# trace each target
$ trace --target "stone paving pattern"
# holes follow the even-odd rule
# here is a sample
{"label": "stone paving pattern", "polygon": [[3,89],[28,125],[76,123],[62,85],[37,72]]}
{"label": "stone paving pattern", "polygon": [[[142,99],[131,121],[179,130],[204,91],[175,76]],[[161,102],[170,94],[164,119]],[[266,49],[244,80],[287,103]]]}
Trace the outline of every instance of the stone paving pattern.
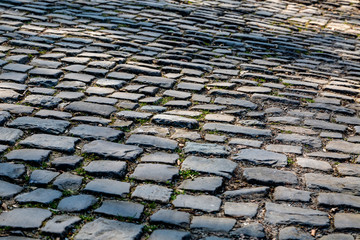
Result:
{"label": "stone paving pattern", "polygon": [[360,4],[358,0],[272,0],[266,1],[244,0],[187,0],[177,1],[161,0],[0,0],[0,206],[0,239],[90,239],[113,240],[142,239],[161,240],[194,239],[213,240],[236,239],[294,239],[349,240],[360,239],[360,111]]}

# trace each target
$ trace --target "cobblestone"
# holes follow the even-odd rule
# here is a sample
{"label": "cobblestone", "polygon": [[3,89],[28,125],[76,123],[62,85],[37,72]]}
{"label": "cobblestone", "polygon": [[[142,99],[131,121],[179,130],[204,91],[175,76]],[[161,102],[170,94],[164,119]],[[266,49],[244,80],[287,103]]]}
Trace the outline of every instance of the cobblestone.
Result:
{"label": "cobblestone", "polygon": [[359,56],[360,43],[359,0],[314,0],[240,1],[224,0],[204,1],[76,0],[59,1],[47,0],[0,0],[0,239],[186,239],[218,240],[231,239],[359,239],[360,156],[359,80],[360,72]]}

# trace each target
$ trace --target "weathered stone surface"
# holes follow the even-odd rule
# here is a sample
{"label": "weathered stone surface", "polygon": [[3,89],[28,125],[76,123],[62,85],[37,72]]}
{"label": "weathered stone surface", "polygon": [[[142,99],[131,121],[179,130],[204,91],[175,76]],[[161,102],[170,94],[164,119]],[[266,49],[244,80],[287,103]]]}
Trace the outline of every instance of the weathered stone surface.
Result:
{"label": "weathered stone surface", "polygon": [[157,212],[153,214],[150,218],[150,220],[151,222],[168,224],[178,226],[187,226],[190,222],[190,214],[185,212],[178,211],[172,210],[168,210],[162,209]]}
{"label": "weathered stone surface", "polygon": [[223,179],[220,177],[199,177],[197,178],[184,180],[179,187],[181,189],[197,191],[208,192],[214,193],[215,192],[221,187],[223,183]]}
{"label": "weathered stone surface", "polygon": [[8,212],[3,212],[0,216],[0,226],[3,227],[9,227],[21,229],[38,229],[47,218],[51,217],[52,213],[49,210],[37,208],[17,208],[19,209],[15,209]]}
{"label": "weathered stone surface", "polygon": [[226,146],[219,145],[217,144],[201,143],[191,142],[187,142],[184,149],[185,149],[185,153],[194,154],[214,155],[217,156],[226,156],[230,154],[229,148]]}
{"label": "weathered stone surface", "polygon": [[175,230],[159,229],[157,230],[156,230],[150,235],[149,240],[164,240],[168,239],[181,240],[190,240],[191,238],[191,234],[188,232],[181,231]]}
{"label": "weathered stone surface", "polygon": [[346,194],[334,193],[320,193],[317,199],[319,205],[330,206],[336,206],[340,207],[342,206],[354,208],[360,208],[360,197],[355,196]]}
{"label": "weathered stone surface", "polygon": [[271,136],[271,132],[270,130],[266,130],[253,128],[244,127],[240,126],[227,124],[211,123],[206,123],[202,128],[203,130],[218,131],[228,133],[245,135],[254,136],[252,137],[261,136]]}
{"label": "weathered stone surface", "polygon": [[206,212],[214,212],[219,211],[221,203],[221,200],[218,198],[213,196],[201,195],[197,196],[185,195],[178,195],[177,197],[172,203],[175,207],[182,208],[188,208],[200,210]]}
{"label": "weathered stone surface", "polygon": [[200,172],[209,173],[229,178],[231,178],[231,176],[237,166],[237,164],[229,160],[221,158],[205,158],[193,156],[188,156],[185,160],[182,164],[182,165],[181,169],[184,170],[188,169]]}
{"label": "weathered stone surface", "polygon": [[125,182],[115,181],[117,180],[103,179],[95,179],[91,181],[85,186],[84,191],[92,192],[93,193],[97,193],[122,197],[129,193],[130,191],[130,184]]}
{"label": "weathered stone surface", "polygon": [[178,168],[172,166],[160,164],[138,164],[138,165],[135,170],[129,177],[134,178],[138,180],[145,180],[143,181],[149,180],[157,182],[163,182],[172,181],[175,176],[177,176],[179,171]]}
{"label": "weathered stone surface", "polygon": [[284,228],[279,231],[279,240],[289,240],[293,239],[304,240],[312,240],[315,238],[310,235],[310,234],[303,231],[297,228],[293,227],[288,227]]}
{"label": "weathered stone surface", "polygon": [[264,228],[262,224],[258,223],[252,223],[247,225],[246,225],[231,232],[231,235],[237,236],[241,236],[244,235],[249,237],[262,238],[266,237]]}
{"label": "weathered stone surface", "polygon": [[144,185],[141,185],[137,186],[131,196],[133,198],[140,198],[149,201],[157,201],[165,203],[168,202],[173,191],[171,189],[164,187],[152,184],[148,184]]}
{"label": "weathered stone surface", "polygon": [[24,132],[18,129],[15,129],[0,127],[0,142],[13,145],[21,136],[22,138],[23,133]]}
{"label": "weathered stone surface", "polygon": [[327,213],[315,210],[296,207],[292,207],[285,205],[277,204],[267,202],[265,208],[266,208],[265,221],[271,224],[296,224],[310,226],[319,226],[317,227],[324,226],[328,226],[329,224],[328,214]]}
{"label": "weathered stone surface", "polygon": [[20,194],[16,196],[15,200],[20,203],[37,203],[48,204],[61,197],[62,195],[63,194],[59,191],[50,189],[47,189],[39,188],[31,192]]}
{"label": "weathered stone surface", "polygon": [[0,180],[0,197],[6,199],[11,197],[22,191],[23,189],[22,187],[5,181]]}
{"label": "weathered stone surface", "polygon": [[7,125],[10,127],[19,128],[25,130],[38,130],[46,133],[55,134],[59,134],[64,133],[66,129],[70,124],[68,121],[49,119],[44,119],[32,117],[19,117]]}
{"label": "weathered stone surface", "polygon": [[45,134],[35,134],[21,141],[20,144],[26,146],[31,147],[48,149],[58,151],[67,152],[71,153],[75,151],[75,143],[79,140],[78,138],[63,136],[57,136]]}
{"label": "weathered stone surface", "polygon": [[343,177],[345,178],[334,177],[330,175],[319,174],[315,173],[306,173],[304,176],[305,182],[307,187],[311,189],[324,189],[329,190],[335,192],[352,193],[350,194],[360,195],[360,178],[352,177]]}
{"label": "weathered stone surface", "polygon": [[99,218],[94,221],[88,223],[83,226],[80,231],[75,237],[76,240],[94,239],[95,240],[109,240],[114,238],[114,237],[125,240],[134,240],[139,237],[142,232],[143,226],[131,223],[120,222],[115,220],[111,220],[103,218]]}
{"label": "weathered stone surface", "polygon": [[166,150],[174,150],[178,147],[178,143],[176,141],[158,137],[145,135],[135,134],[134,134],[130,136],[126,142],[126,144],[137,145],[147,147],[153,147]]}
{"label": "weathered stone surface", "polygon": [[311,192],[300,190],[288,188],[280,186],[278,187],[276,187],[274,192],[273,194],[274,200],[289,201],[293,201],[310,202],[311,198]]}
{"label": "weathered stone surface", "polygon": [[241,203],[229,202],[225,202],[224,206],[224,210],[225,214],[226,215],[234,217],[251,218],[253,218],[257,213],[258,208],[258,204],[254,203]]}
{"label": "weathered stone surface", "polygon": [[122,137],[124,132],[113,129],[104,127],[102,127],[81,124],[77,126],[72,129],[68,132],[74,136],[82,138],[88,140],[100,140],[115,141]]}
{"label": "weathered stone surface", "polygon": [[286,166],[287,164],[287,156],[283,154],[276,153],[260,149],[245,149],[240,151],[241,152],[237,154],[232,158],[235,160],[242,161],[246,161],[252,163],[256,165],[263,165],[282,166]]}
{"label": "weathered stone surface", "polygon": [[90,103],[86,102],[82,102],[78,101],[79,102],[73,102],[66,106],[65,109],[66,110],[74,112],[83,112],[91,114],[99,115],[105,117],[109,117],[112,113],[117,111],[117,109],[115,107],[107,105],[102,104]]}
{"label": "weathered stone surface", "polygon": [[72,226],[80,222],[81,220],[82,219],[76,216],[64,215],[58,215],[60,216],[56,216],[47,222],[44,227],[43,226],[40,230],[45,233],[53,234],[63,236],[72,228]]}
{"label": "weathered stone surface", "polygon": [[285,171],[268,168],[262,167],[259,167],[255,168],[244,168],[243,176],[247,181],[252,182],[260,183],[268,185],[274,185],[297,184],[298,182],[297,176],[292,172],[290,171]]}
{"label": "weathered stone surface", "polygon": [[0,176],[3,177],[7,177],[12,179],[16,179],[22,176],[25,172],[25,167],[23,164],[5,163],[0,163]]}
{"label": "weathered stone surface", "polygon": [[78,212],[87,210],[89,208],[97,202],[97,200],[94,196],[81,194],[82,195],[76,195],[68,197],[65,198],[60,201],[57,208],[61,211],[70,212]]}
{"label": "weathered stone surface", "polygon": [[185,127],[191,129],[198,128],[199,126],[199,124],[197,120],[183,117],[171,115],[161,114],[157,114],[159,115],[155,115],[152,119],[152,123],[153,122],[160,125],[165,125],[179,127],[183,128]]}
{"label": "weathered stone surface", "polygon": [[326,149],[332,151],[337,151],[347,153],[360,154],[360,144],[357,144],[348,142],[341,140],[335,140],[328,142],[328,144],[326,145]]}
{"label": "weathered stone surface", "polygon": [[317,148],[321,147],[321,141],[319,138],[310,136],[305,136],[297,134],[278,134],[276,138],[274,139],[281,142],[285,142],[299,144],[303,144],[308,145],[312,147]]}
{"label": "weathered stone surface", "polygon": [[217,218],[206,216],[194,216],[191,223],[190,228],[195,229],[199,229],[207,231],[218,232],[229,232],[234,226],[236,222],[236,220],[231,218]]}
{"label": "weathered stone surface", "polygon": [[133,160],[137,158],[143,151],[141,148],[134,146],[122,144],[114,143],[106,141],[100,140],[95,140],[83,146],[82,151],[83,153],[100,155],[100,156],[108,158],[122,159],[125,160]]}
{"label": "weathered stone surface", "polygon": [[123,201],[111,200],[105,200],[101,206],[94,211],[97,213],[99,213],[112,216],[118,216],[131,218],[135,219],[139,219],[144,209],[144,206],[140,204]]}
{"label": "weathered stone surface", "polygon": [[336,213],[335,216],[334,225],[336,230],[359,230],[360,228],[360,214],[344,213]]}

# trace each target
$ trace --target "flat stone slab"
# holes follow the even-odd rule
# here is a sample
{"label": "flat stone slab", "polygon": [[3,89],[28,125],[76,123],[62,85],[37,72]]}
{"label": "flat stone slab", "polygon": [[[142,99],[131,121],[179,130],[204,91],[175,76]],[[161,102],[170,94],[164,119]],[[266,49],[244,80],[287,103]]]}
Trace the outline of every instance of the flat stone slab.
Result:
{"label": "flat stone slab", "polygon": [[177,176],[179,171],[178,168],[172,166],[161,164],[138,164],[134,172],[130,176],[130,178],[134,178],[134,179],[146,181],[147,180],[158,182],[163,182],[172,181],[175,176]]}
{"label": "flat stone slab", "polygon": [[140,198],[149,201],[154,201],[165,202],[163,203],[169,202],[170,197],[173,191],[171,189],[164,187],[156,185],[151,184],[147,184],[145,185],[141,185],[137,186],[131,196],[133,198]]}
{"label": "flat stone slab", "polygon": [[329,190],[333,192],[348,193],[356,195],[360,195],[360,178],[354,177],[346,177],[342,178],[338,177],[334,177],[330,175],[321,174],[315,173],[306,173],[305,175],[304,173],[304,178],[307,188],[314,189],[324,189]]}
{"label": "flat stone slab", "polygon": [[226,156],[230,154],[230,150],[229,147],[221,145],[216,144],[202,143],[190,142],[186,142],[185,147],[184,146],[185,153],[194,154],[214,155],[217,156]]}
{"label": "flat stone slab", "polygon": [[39,188],[35,190],[27,193],[20,194],[16,196],[15,200],[20,203],[37,203],[48,204],[61,197],[62,193],[60,191],[49,189]]}
{"label": "flat stone slab", "polygon": [[360,209],[360,197],[352,195],[347,194],[333,193],[319,193],[317,200],[317,201],[319,205],[335,207],[347,207]]}
{"label": "flat stone slab", "polygon": [[32,149],[17,149],[19,150],[14,150],[5,155],[6,158],[11,161],[17,160],[24,161],[30,163],[34,163],[39,164],[44,161],[48,160],[49,156],[51,152],[50,150]]}
{"label": "flat stone slab", "polygon": [[326,146],[326,149],[332,151],[337,151],[347,153],[356,154],[360,154],[360,144],[352,143],[341,140],[335,140],[328,142]]}
{"label": "flat stone slab", "polygon": [[102,140],[95,140],[83,146],[82,151],[83,153],[100,155],[101,156],[106,158],[110,158],[126,160],[135,160],[143,151],[143,149],[136,146],[115,143]]}
{"label": "flat stone slab", "polygon": [[75,151],[75,143],[79,140],[78,138],[63,136],[57,136],[46,134],[35,134],[29,137],[28,137],[20,142],[21,145],[31,147],[48,149],[58,151],[71,153]]}
{"label": "flat stone slab", "polygon": [[229,202],[225,202],[224,206],[224,210],[225,214],[226,215],[234,217],[248,218],[252,218],[256,216],[258,210],[258,206],[259,207],[257,203],[243,203]]}
{"label": "flat stone slab", "polygon": [[91,181],[85,186],[84,191],[101,194],[115,196],[123,197],[130,192],[130,184],[126,182],[122,182],[114,180],[106,179],[95,179]]}
{"label": "flat stone slab", "polygon": [[141,204],[124,201],[110,200],[105,200],[100,207],[95,210],[96,213],[99,213],[107,215],[114,216],[118,217],[118,216],[136,219],[139,219],[145,207]]}
{"label": "flat stone slab", "polygon": [[150,235],[149,240],[165,240],[169,239],[178,240],[190,240],[191,238],[191,234],[188,232],[176,230],[164,229],[157,229]]}
{"label": "flat stone slab", "polygon": [[200,229],[205,231],[216,232],[229,232],[234,226],[236,222],[236,220],[231,218],[222,218],[206,216],[194,216],[191,223],[190,228],[193,229]]}
{"label": "flat stone slab", "polygon": [[10,198],[23,190],[23,187],[4,181],[0,180],[0,197],[5,199]]}
{"label": "flat stone slab", "polygon": [[268,137],[266,136],[271,136],[271,130],[267,130],[252,128],[234,125],[230,124],[212,123],[205,123],[203,127],[202,128],[203,130],[216,131],[235,134],[253,136],[251,137],[261,136]]}
{"label": "flat stone slab", "polygon": [[64,215],[59,215],[46,222],[45,226],[40,229],[41,231],[45,233],[63,236],[70,230],[72,226],[73,226],[81,221],[81,218],[76,216]]}
{"label": "flat stone slab", "polygon": [[336,213],[335,216],[334,225],[336,230],[359,230],[360,228],[360,214],[346,213]]}
{"label": "flat stone slab", "polygon": [[47,218],[51,217],[52,213],[49,210],[37,208],[18,208],[7,212],[5,212],[1,213],[0,218],[0,227],[9,227],[26,230],[35,229],[39,228],[42,224]]}
{"label": "flat stone slab", "polygon": [[265,206],[266,210],[265,221],[271,224],[296,224],[315,227],[322,227],[329,226],[329,222],[328,213],[316,210],[302,208],[296,207],[291,207],[286,205],[278,204],[267,202]]}
{"label": "flat stone slab", "polygon": [[259,183],[267,185],[278,185],[295,184],[299,183],[297,177],[294,172],[289,171],[285,171],[274,169],[262,167],[257,167],[253,168],[244,168],[243,176],[247,181]]}
{"label": "flat stone slab", "polygon": [[300,135],[301,134],[285,134],[279,133],[275,139],[281,142],[290,143],[301,144],[305,144],[315,148],[319,148],[322,146],[321,139],[316,137]]}
{"label": "flat stone slab", "polygon": [[30,176],[30,180],[29,182],[30,184],[39,185],[46,185],[50,183],[53,179],[59,175],[59,173],[57,172],[46,170],[39,170],[39,169],[33,171]]}
{"label": "flat stone slab", "polygon": [[190,216],[192,216],[188,213],[174,210],[160,209],[160,210],[153,214],[150,218],[150,222],[161,223],[185,227],[190,223]]}
{"label": "flat stone slab", "polygon": [[179,186],[178,188],[188,190],[196,191],[209,192],[213,193],[215,192],[222,186],[223,182],[223,178],[219,177],[199,177],[197,178],[184,180]]}
{"label": "flat stone slab", "polygon": [[164,125],[178,127],[185,128],[194,129],[199,127],[199,124],[197,120],[174,115],[158,114],[154,116],[153,115],[152,122],[153,122],[160,125]]}
{"label": "flat stone slab", "polygon": [[66,129],[70,124],[70,122],[62,120],[46,119],[39,118],[33,117],[19,117],[13,121],[8,124],[9,127],[19,128],[25,130],[38,130],[46,133],[55,134],[59,134],[64,133]]}
{"label": "flat stone slab", "polygon": [[220,210],[221,201],[222,200],[218,198],[213,196],[201,195],[197,196],[187,195],[178,195],[177,198],[171,203],[177,208],[187,208],[199,210],[206,212],[216,212]]}
{"label": "flat stone slab", "polygon": [[160,163],[171,164],[175,164],[179,157],[178,154],[174,154],[174,153],[171,154],[163,152],[157,152],[153,153],[150,153],[152,154],[142,156],[141,161],[141,162],[146,163]]}
{"label": "flat stone slab", "polygon": [[109,105],[92,103],[86,102],[76,101],[78,102],[73,102],[66,106],[65,109],[65,110],[75,112],[83,112],[91,114],[99,115],[104,117],[108,117],[113,113],[117,111],[118,110],[114,107]]}
{"label": "flat stone slab", "polygon": [[16,179],[22,176],[25,172],[25,167],[23,164],[5,163],[0,163],[0,176],[3,177],[7,177],[12,179]]}
{"label": "flat stone slab", "polygon": [[98,201],[94,196],[90,195],[81,194],[79,195],[75,195],[68,197],[62,199],[59,203],[57,209],[61,211],[70,212],[77,212],[84,211],[88,209]]}
{"label": "flat stone slab", "polygon": [[133,134],[127,139],[126,144],[143,146],[144,147],[152,147],[167,150],[174,150],[178,147],[178,143],[176,141],[154,136],[137,134]]}
{"label": "flat stone slab", "polygon": [[90,140],[100,140],[115,141],[122,137],[125,134],[121,131],[117,130],[111,128],[94,126],[81,124],[73,128],[68,132],[74,136],[79,137],[83,139]]}
{"label": "flat stone slab", "polygon": [[288,227],[281,229],[279,232],[279,240],[287,240],[296,239],[309,240],[313,240],[316,238],[314,238],[308,233],[304,231],[299,228],[293,227]]}
{"label": "flat stone slab", "polygon": [[246,161],[252,163],[256,165],[261,165],[282,166],[286,166],[287,164],[287,156],[283,154],[275,153],[273,152],[260,149],[244,149],[239,152],[241,153],[236,154],[233,159],[235,160],[242,161]]}
{"label": "flat stone slab", "polygon": [[238,165],[230,160],[223,158],[207,158],[192,156],[190,156],[186,158],[182,164],[181,168],[182,170],[186,170],[188,169],[196,171],[205,173],[209,173],[221,176],[228,178],[232,178],[231,177],[237,166]]}
{"label": "flat stone slab", "polygon": [[143,225],[139,225],[131,223],[121,222],[115,220],[111,220],[103,218],[99,218],[94,221],[87,223],[81,228],[79,232],[74,239],[79,240],[87,240],[91,239],[96,240],[113,240],[115,237],[122,240],[134,240],[138,238],[142,234]]}
{"label": "flat stone slab", "polygon": [[0,142],[2,143],[11,144],[9,145],[14,145],[17,140],[21,137],[23,136],[23,131],[16,129],[0,127]]}
{"label": "flat stone slab", "polygon": [[288,201],[297,202],[295,201],[306,202],[310,202],[311,200],[311,192],[300,190],[288,188],[280,186],[275,188],[273,195],[274,200]]}
{"label": "flat stone slab", "polygon": [[65,172],[58,176],[53,183],[54,186],[60,190],[64,191],[66,190],[77,191],[80,187],[82,183],[82,179],[84,179],[80,176]]}
{"label": "flat stone slab", "polygon": [[327,171],[327,172],[332,171],[332,167],[331,166],[328,162],[316,160],[315,159],[305,158],[298,157],[296,162],[297,164],[298,165],[304,168],[308,168],[316,170]]}
{"label": "flat stone slab", "polygon": [[118,178],[122,177],[126,174],[127,164],[126,162],[120,161],[99,160],[95,161],[91,161],[87,166],[83,167],[84,170],[91,175],[107,177],[113,177]]}

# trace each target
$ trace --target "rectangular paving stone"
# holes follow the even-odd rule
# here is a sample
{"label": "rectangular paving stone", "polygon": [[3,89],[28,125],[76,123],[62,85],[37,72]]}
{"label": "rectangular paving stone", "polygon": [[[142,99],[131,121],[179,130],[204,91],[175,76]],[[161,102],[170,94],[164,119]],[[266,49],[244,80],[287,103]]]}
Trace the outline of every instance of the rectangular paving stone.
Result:
{"label": "rectangular paving stone", "polygon": [[66,110],[74,112],[83,112],[101,116],[105,117],[109,117],[112,113],[117,111],[117,109],[115,107],[107,105],[102,104],[98,104],[85,102],[77,101],[78,102],[73,102],[66,106],[65,109]]}
{"label": "rectangular paving stone", "polygon": [[267,202],[265,206],[266,212],[265,217],[265,221],[271,224],[296,224],[315,227],[324,227],[329,226],[329,218],[327,213],[321,211],[304,208],[297,207],[293,207],[282,204],[278,204]]}
{"label": "rectangular paving stone", "polygon": [[102,140],[96,140],[91,142],[84,145],[82,149],[83,153],[100,155],[101,156],[106,158],[110,158],[128,160],[135,160],[143,151],[143,149],[136,146],[121,144],[106,141]]}
{"label": "rectangular paving stone", "polygon": [[111,240],[115,236],[120,239],[125,240],[134,240],[140,237],[142,233],[143,225],[134,224],[132,223],[122,222],[115,220],[111,220],[104,218],[99,218],[91,222],[87,223],[81,228],[79,232],[74,238],[76,240],[86,240],[91,239],[98,240],[102,239],[103,240]]}
{"label": "rectangular paving stone", "polygon": [[177,208],[187,208],[199,210],[206,212],[216,212],[220,210],[221,201],[222,200],[214,196],[202,195],[197,196],[187,195],[178,195],[177,198],[171,203]]}
{"label": "rectangular paving stone", "polygon": [[110,200],[105,200],[100,207],[95,210],[94,212],[112,216],[121,217],[126,217],[134,219],[139,219],[144,209],[144,205],[141,204],[124,201]]}
{"label": "rectangular paving stone", "polygon": [[133,134],[127,139],[126,144],[143,146],[144,147],[153,147],[166,150],[175,150],[178,146],[178,142],[176,141],[154,136],[137,134]]}
{"label": "rectangular paving stone", "polygon": [[10,227],[18,229],[22,229],[26,230],[35,229],[39,228],[46,219],[51,217],[52,215],[51,211],[45,209],[35,208],[18,208],[7,212],[3,212],[0,216],[0,227]]}
{"label": "rectangular paving stone", "polygon": [[329,190],[333,192],[348,193],[356,195],[360,195],[360,178],[354,177],[334,177],[330,175],[321,174],[315,173],[306,173],[305,175],[304,173],[304,178],[306,186],[311,189],[319,189],[317,190],[324,189]]}
{"label": "rectangular paving stone", "polygon": [[245,135],[254,136],[252,137],[261,136],[271,136],[271,130],[267,130],[252,128],[239,126],[230,124],[210,123],[205,123],[203,127],[202,128],[203,130],[218,131],[228,133]]}
{"label": "rectangular paving stone", "polygon": [[64,133],[66,129],[70,124],[70,122],[62,120],[46,119],[39,118],[33,117],[19,117],[14,120],[7,125],[10,127],[19,128],[25,130],[37,130],[48,133],[55,134],[59,134]]}
{"label": "rectangular paving stone", "polygon": [[78,138],[63,136],[57,136],[46,134],[35,134],[33,135],[28,137],[20,142],[20,145],[31,147],[48,149],[58,151],[71,153],[75,151],[75,143],[80,140]]}
{"label": "rectangular paving stone", "polygon": [[237,164],[227,159],[221,158],[207,158],[192,156],[190,156],[186,158],[182,164],[181,169],[184,170],[190,169],[191,170],[205,173],[209,173],[229,178],[231,178],[232,175],[237,166]]}
{"label": "rectangular paving stone", "polygon": [[10,128],[0,127],[0,142],[12,145],[14,145],[19,138],[23,136],[23,131],[19,130],[20,129],[16,129]]}
{"label": "rectangular paving stone", "polygon": [[337,151],[346,153],[359,154],[360,154],[360,144],[352,143],[342,140],[335,140],[328,142],[326,146],[326,149],[332,151]]}

